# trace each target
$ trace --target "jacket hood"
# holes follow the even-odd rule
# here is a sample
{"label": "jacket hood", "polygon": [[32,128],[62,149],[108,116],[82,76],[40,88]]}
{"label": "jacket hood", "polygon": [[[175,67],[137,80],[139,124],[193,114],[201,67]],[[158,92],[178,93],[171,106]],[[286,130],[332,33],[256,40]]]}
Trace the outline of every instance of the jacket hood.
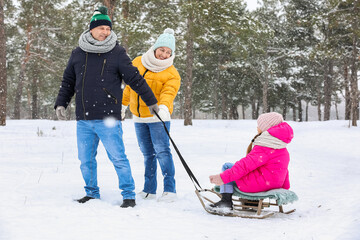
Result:
{"label": "jacket hood", "polygon": [[285,122],[283,122],[279,124],[275,126],[274,126],[267,130],[268,131],[270,135],[277,138],[286,143],[290,143],[294,135],[293,130],[290,125]]}

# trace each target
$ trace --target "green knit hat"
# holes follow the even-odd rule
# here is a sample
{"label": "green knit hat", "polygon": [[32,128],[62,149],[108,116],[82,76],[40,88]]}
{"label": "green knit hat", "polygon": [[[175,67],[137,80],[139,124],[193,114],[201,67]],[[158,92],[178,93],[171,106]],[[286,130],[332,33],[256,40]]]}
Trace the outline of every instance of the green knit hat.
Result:
{"label": "green knit hat", "polygon": [[107,15],[108,9],[104,6],[100,6],[95,10],[90,22],[90,30],[96,27],[103,25],[110,26],[108,27],[112,28],[112,25],[110,17]]}

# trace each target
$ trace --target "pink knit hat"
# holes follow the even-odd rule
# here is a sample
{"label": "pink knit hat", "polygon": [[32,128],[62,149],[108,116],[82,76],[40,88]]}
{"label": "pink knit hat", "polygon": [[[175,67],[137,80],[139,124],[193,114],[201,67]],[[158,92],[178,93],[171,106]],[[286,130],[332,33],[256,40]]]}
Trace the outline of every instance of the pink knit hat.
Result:
{"label": "pink knit hat", "polygon": [[260,115],[257,120],[258,128],[263,132],[274,126],[279,124],[284,121],[282,115],[278,113],[274,112],[268,112],[270,113],[265,113]]}

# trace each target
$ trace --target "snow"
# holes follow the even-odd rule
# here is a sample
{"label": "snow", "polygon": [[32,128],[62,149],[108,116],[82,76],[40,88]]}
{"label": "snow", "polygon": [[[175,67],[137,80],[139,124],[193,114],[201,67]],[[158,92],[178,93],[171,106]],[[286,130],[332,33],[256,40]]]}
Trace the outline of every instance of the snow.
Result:
{"label": "snow", "polygon": [[260,6],[261,6],[262,1],[259,2],[258,0],[245,0],[246,6],[247,4],[247,8],[249,11],[253,11],[255,10]]}
{"label": "snow", "polygon": [[[137,206],[132,209],[123,209],[119,207],[122,201],[115,172],[101,144],[98,150],[98,181],[101,192],[101,200],[93,200],[85,204],[80,204],[72,200],[84,196],[83,182],[77,158],[76,137],[76,121],[28,120],[7,120],[7,126],[0,128],[0,187],[1,191],[0,218],[0,239],[18,240],[111,239],[220,239],[224,240],[245,239],[360,239],[360,208],[358,202],[360,195],[360,127],[348,127],[348,121],[306,122],[307,123],[288,122],[294,128],[295,138],[288,148],[291,155],[290,170],[291,190],[295,191],[299,197],[299,201],[284,207],[285,211],[296,207],[296,212],[289,215],[278,215],[262,220],[215,216],[205,212],[195,194],[193,185],[174,150],[178,200],[173,203],[168,203],[137,199]],[[193,126],[183,126],[183,120],[172,120],[171,134],[180,151],[203,188],[212,188],[207,176],[219,173],[223,163],[235,161],[243,157],[250,140],[256,133],[256,120],[193,120]],[[138,147],[132,120],[127,119],[123,124],[126,152],[131,163],[137,193],[142,190],[144,168],[143,159]],[[159,169],[158,174],[159,181],[157,197],[161,197],[162,183]]]}
{"label": "snow", "polygon": [[[109,128],[111,128],[115,126],[116,124],[116,118],[112,117],[108,117],[104,119],[104,125]],[[113,112],[112,109],[111,112]]]}

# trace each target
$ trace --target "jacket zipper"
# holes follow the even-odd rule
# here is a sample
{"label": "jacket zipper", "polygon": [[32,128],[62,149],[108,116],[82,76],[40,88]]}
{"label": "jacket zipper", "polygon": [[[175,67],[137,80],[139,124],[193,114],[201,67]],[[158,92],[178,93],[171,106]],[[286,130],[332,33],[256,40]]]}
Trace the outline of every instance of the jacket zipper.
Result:
{"label": "jacket zipper", "polygon": [[102,67],[101,76],[103,76],[104,68],[106,63],[106,59],[104,59],[103,66]]}
{"label": "jacket zipper", "polygon": [[[141,117],[140,114],[140,95],[138,95],[138,100],[137,98],[138,104],[137,109],[139,116],[140,117]],[[144,75],[145,77],[145,75],[148,71],[148,69],[146,69],[146,70],[143,75],[142,75],[145,80]]]}
{"label": "jacket zipper", "polygon": [[85,106],[84,101],[84,89],[85,77],[87,69],[88,54],[86,51],[85,67],[83,75],[82,84],[82,102],[83,108],[84,120],[86,120]]}
{"label": "jacket zipper", "polygon": [[115,102],[115,104],[118,104],[117,98],[113,95],[105,88],[102,89],[105,91],[109,96],[110,94],[110,96]]}

